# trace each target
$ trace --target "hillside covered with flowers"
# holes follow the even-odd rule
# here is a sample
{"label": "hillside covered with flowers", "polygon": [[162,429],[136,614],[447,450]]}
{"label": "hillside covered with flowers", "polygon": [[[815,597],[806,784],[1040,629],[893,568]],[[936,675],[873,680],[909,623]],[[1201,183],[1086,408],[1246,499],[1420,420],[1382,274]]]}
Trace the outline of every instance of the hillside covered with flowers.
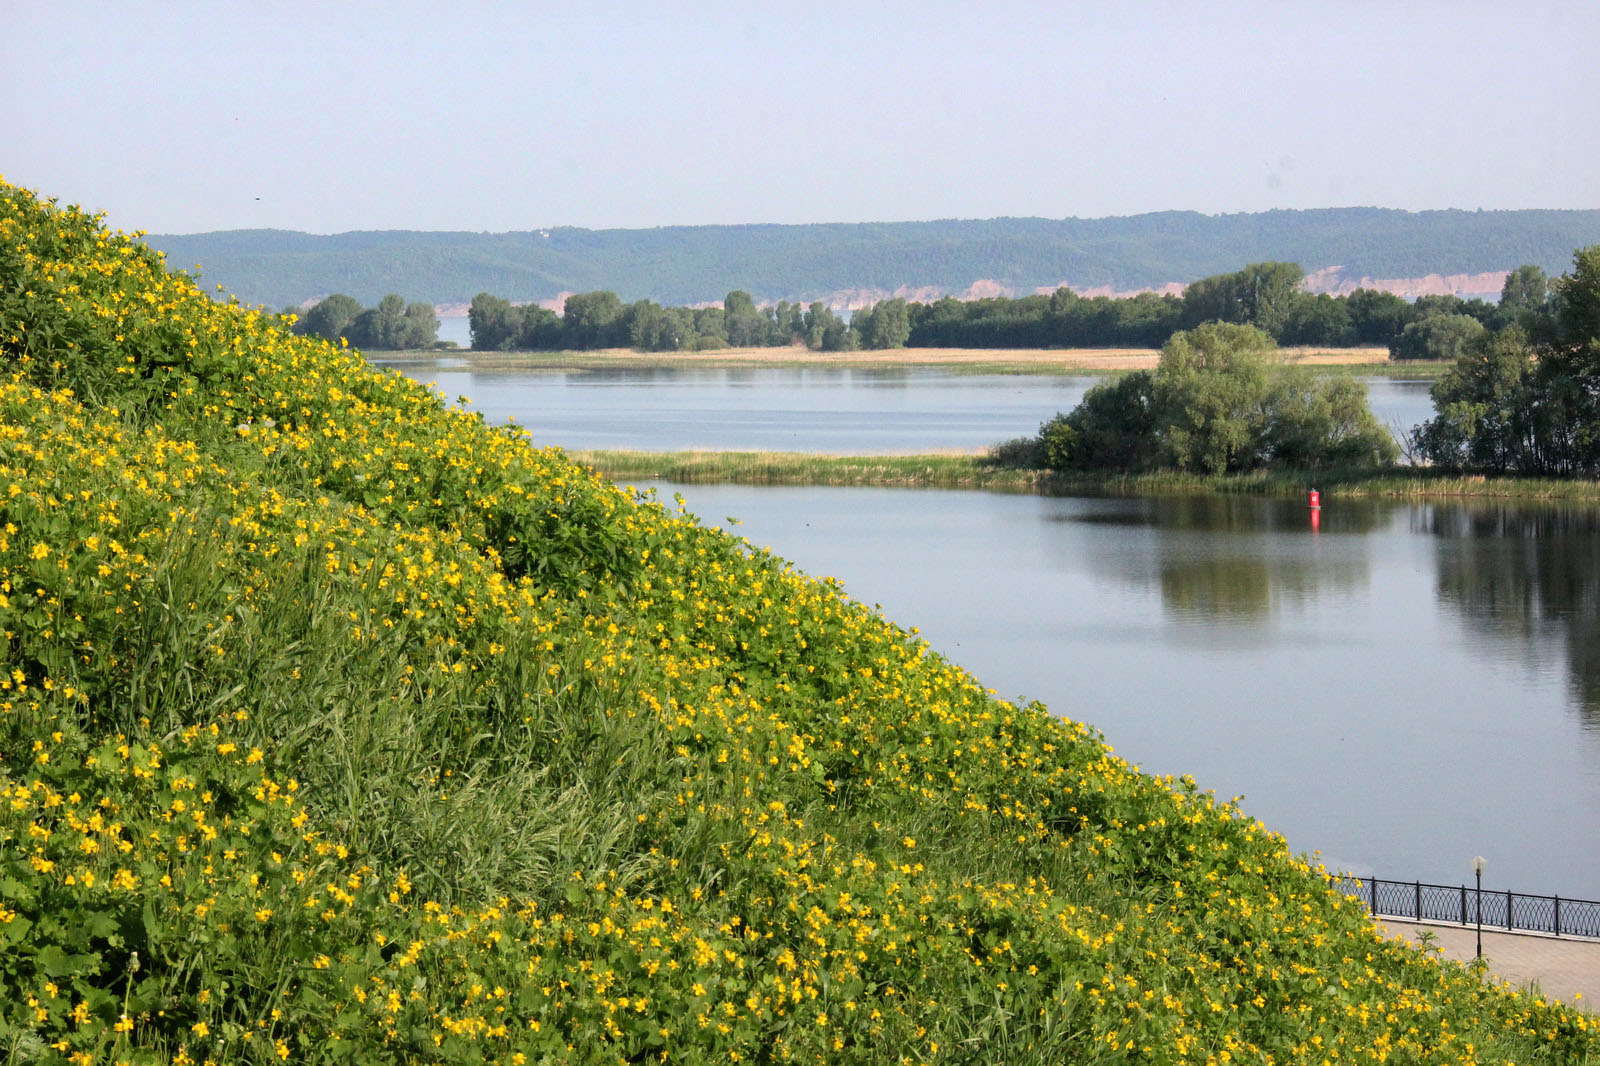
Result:
{"label": "hillside covered with flowers", "polygon": [[0,184],[0,627],[0,1058],[29,1063],[381,1062],[640,1063],[1582,1062],[1600,1059],[1600,1033],[1589,1015],[1484,985],[1473,972],[1380,939],[1357,902],[1341,898],[1276,836],[1187,780],[1153,779],[1125,765],[1086,724],[996,700],[975,680],[841,591],[675,509],[644,500],[344,349],[290,333],[285,320],[210,298],[153,252],[82,213]]}

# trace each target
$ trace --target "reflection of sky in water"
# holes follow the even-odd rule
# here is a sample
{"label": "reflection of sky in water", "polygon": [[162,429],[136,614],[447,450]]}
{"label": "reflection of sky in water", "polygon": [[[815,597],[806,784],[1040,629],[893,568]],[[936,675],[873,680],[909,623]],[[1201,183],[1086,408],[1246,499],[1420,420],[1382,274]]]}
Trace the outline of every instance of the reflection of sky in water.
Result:
{"label": "reflection of sky in water", "polygon": [[[1222,795],[1246,794],[1246,808],[1303,848],[1362,873],[1455,884],[1469,877],[1471,856],[1488,855],[1496,887],[1600,899],[1600,850],[1574,843],[1600,838],[1600,732],[1573,676],[1600,668],[1570,641],[1595,629],[1600,603],[1600,537],[1570,531],[1572,550],[1543,553],[1549,529],[1515,527],[1520,549],[1501,543],[1514,529],[1439,521],[1452,507],[1327,501],[1320,532],[1311,533],[1303,502],[1266,500],[1122,500],[898,490],[670,486],[711,523],[737,515],[740,533],[818,573],[839,576],[850,593],[910,626],[1005,697],[1040,698],[1056,712],[1100,726],[1123,756],[1154,772],[1190,773]],[[1547,586],[1571,591],[1564,599],[1550,597],[1532,631],[1518,612],[1540,597],[1527,583],[1539,573],[1529,559],[1551,559]]]}
{"label": "reflection of sky in water", "polygon": [[[528,428],[536,442],[576,449],[682,450],[691,448],[863,453],[981,449],[1002,440],[1035,433],[1043,421],[1074,406],[1096,379],[1025,375],[966,375],[933,368],[870,370],[833,368],[663,369],[596,371],[470,370],[457,358],[405,363],[403,371],[436,387],[450,400],[464,394],[490,422],[513,420]],[[1375,380],[1368,386],[1378,420],[1408,426],[1431,415],[1425,383]]]}

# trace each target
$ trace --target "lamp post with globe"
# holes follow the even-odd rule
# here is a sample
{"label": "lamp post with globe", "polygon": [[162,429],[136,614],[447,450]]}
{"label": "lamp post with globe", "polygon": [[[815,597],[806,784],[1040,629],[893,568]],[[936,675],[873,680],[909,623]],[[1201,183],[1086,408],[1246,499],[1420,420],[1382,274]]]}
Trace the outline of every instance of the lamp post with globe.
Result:
{"label": "lamp post with globe", "polygon": [[1488,862],[1483,856],[1477,856],[1472,861],[1476,882],[1476,918],[1477,932],[1476,957],[1482,958],[1482,908],[1481,904],[1482,882],[1482,876]]}

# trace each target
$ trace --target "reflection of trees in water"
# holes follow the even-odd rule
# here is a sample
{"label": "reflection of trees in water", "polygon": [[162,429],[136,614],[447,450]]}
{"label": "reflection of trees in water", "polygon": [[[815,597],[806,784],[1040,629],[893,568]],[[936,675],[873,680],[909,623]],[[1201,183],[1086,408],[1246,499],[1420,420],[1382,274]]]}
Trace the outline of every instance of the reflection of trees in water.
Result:
{"label": "reflection of trees in water", "polygon": [[[1222,533],[1298,533],[1311,531],[1311,514],[1306,502],[1254,497],[1211,497],[1198,496],[1150,499],[1150,524],[1165,530],[1191,530]],[[1370,533],[1393,506],[1358,500],[1330,503],[1320,511],[1318,530],[1324,533]]]}
{"label": "reflection of trees in water", "polygon": [[1159,559],[1160,587],[1164,605],[1174,613],[1232,620],[1269,616],[1274,607],[1310,605],[1324,592],[1364,585],[1369,580],[1369,568],[1364,558],[1335,560],[1246,555],[1171,553]]}
{"label": "reflection of trees in water", "polygon": [[1337,533],[1370,533],[1394,506],[1361,502],[1329,507],[1319,516],[1319,532],[1313,536],[1311,514],[1304,503],[1251,497],[1176,497],[1122,501],[1099,512],[1071,516],[1071,522],[1129,527],[1129,534],[1103,541],[1105,568],[1136,587],[1158,587],[1167,610],[1184,617],[1238,624],[1266,618],[1276,606],[1305,606],[1324,593],[1366,585],[1371,576],[1365,550],[1341,551]]}
{"label": "reflection of trees in water", "polygon": [[[1065,520],[1088,525],[1121,525],[1171,531],[1253,534],[1278,533],[1306,533],[1312,530],[1311,512],[1305,501],[1245,496],[1186,496],[1109,500],[1107,509],[1067,516]],[[1318,527],[1322,533],[1370,533],[1394,510],[1394,504],[1363,500],[1353,500],[1327,504],[1321,511]]]}
{"label": "reflection of trees in water", "polygon": [[1589,507],[1420,508],[1416,519],[1422,530],[1450,542],[1439,554],[1438,590],[1442,601],[1457,608],[1474,629],[1531,643],[1556,638],[1564,644],[1573,692],[1589,725],[1600,730],[1600,511]]}
{"label": "reflection of trees in water", "polygon": [[1273,583],[1269,565],[1261,560],[1236,556],[1186,560],[1179,564],[1163,558],[1159,564],[1160,587],[1164,605],[1178,613],[1225,617],[1233,619],[1267,614],[1272,603]]}

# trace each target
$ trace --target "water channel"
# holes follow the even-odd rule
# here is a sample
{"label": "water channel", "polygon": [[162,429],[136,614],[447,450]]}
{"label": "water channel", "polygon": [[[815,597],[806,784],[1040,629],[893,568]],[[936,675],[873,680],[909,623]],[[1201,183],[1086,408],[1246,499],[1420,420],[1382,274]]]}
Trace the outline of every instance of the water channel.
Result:
{"label": "water channel", "polygon": [[[1489,857],[1485,886],[1600,900],[1600,509],[1579,507],[1328,501],[1314,529],[1303,502],[1253,499],[1094,499],[915,490],[657,485],[662,500],[680,492],[692,511],[776,551],[812,574],[840,577],[849,593],[911,627],[1005,698],[1041,700],[1054,712],[1097,725],[1122,756],[1154,773],[1189,773],[1222,796],[1243,794],[1245,809],[1333,867],[1381,877],[1455,884],[1470,880],[1473,855]],[[514,417],[542,443],[661,450],[690,446],[856,452],[973,448],[1030,431],[1092,383],[1081,379],[963,376],[934,371],[693,371],[609,376],[465,371],[443,366],[430,372],[446,395],[467,394],[491,421]],[[1379,418],[1407,426],[1430,416],[1425,383],[1372,382]]]}
{"label": "water channel", "polygon": [[[1034,433],[1043,421],[1074,406],[1098,378],[1016,374],[994,375],[964,374],[938,368],[848,369],[834,367],[730,369],[685,368],[588,371],[473,368],[465,358],[390,363],[453,400],[464,395],[491,423],[515,419],[539,442],[572,449],[711,450],[793,451],[850,454],[980,450],[1001,440]],[[1368,380],[1369,399],[1380,422],[1408,429],[1433,415],[1426,381]]]}

